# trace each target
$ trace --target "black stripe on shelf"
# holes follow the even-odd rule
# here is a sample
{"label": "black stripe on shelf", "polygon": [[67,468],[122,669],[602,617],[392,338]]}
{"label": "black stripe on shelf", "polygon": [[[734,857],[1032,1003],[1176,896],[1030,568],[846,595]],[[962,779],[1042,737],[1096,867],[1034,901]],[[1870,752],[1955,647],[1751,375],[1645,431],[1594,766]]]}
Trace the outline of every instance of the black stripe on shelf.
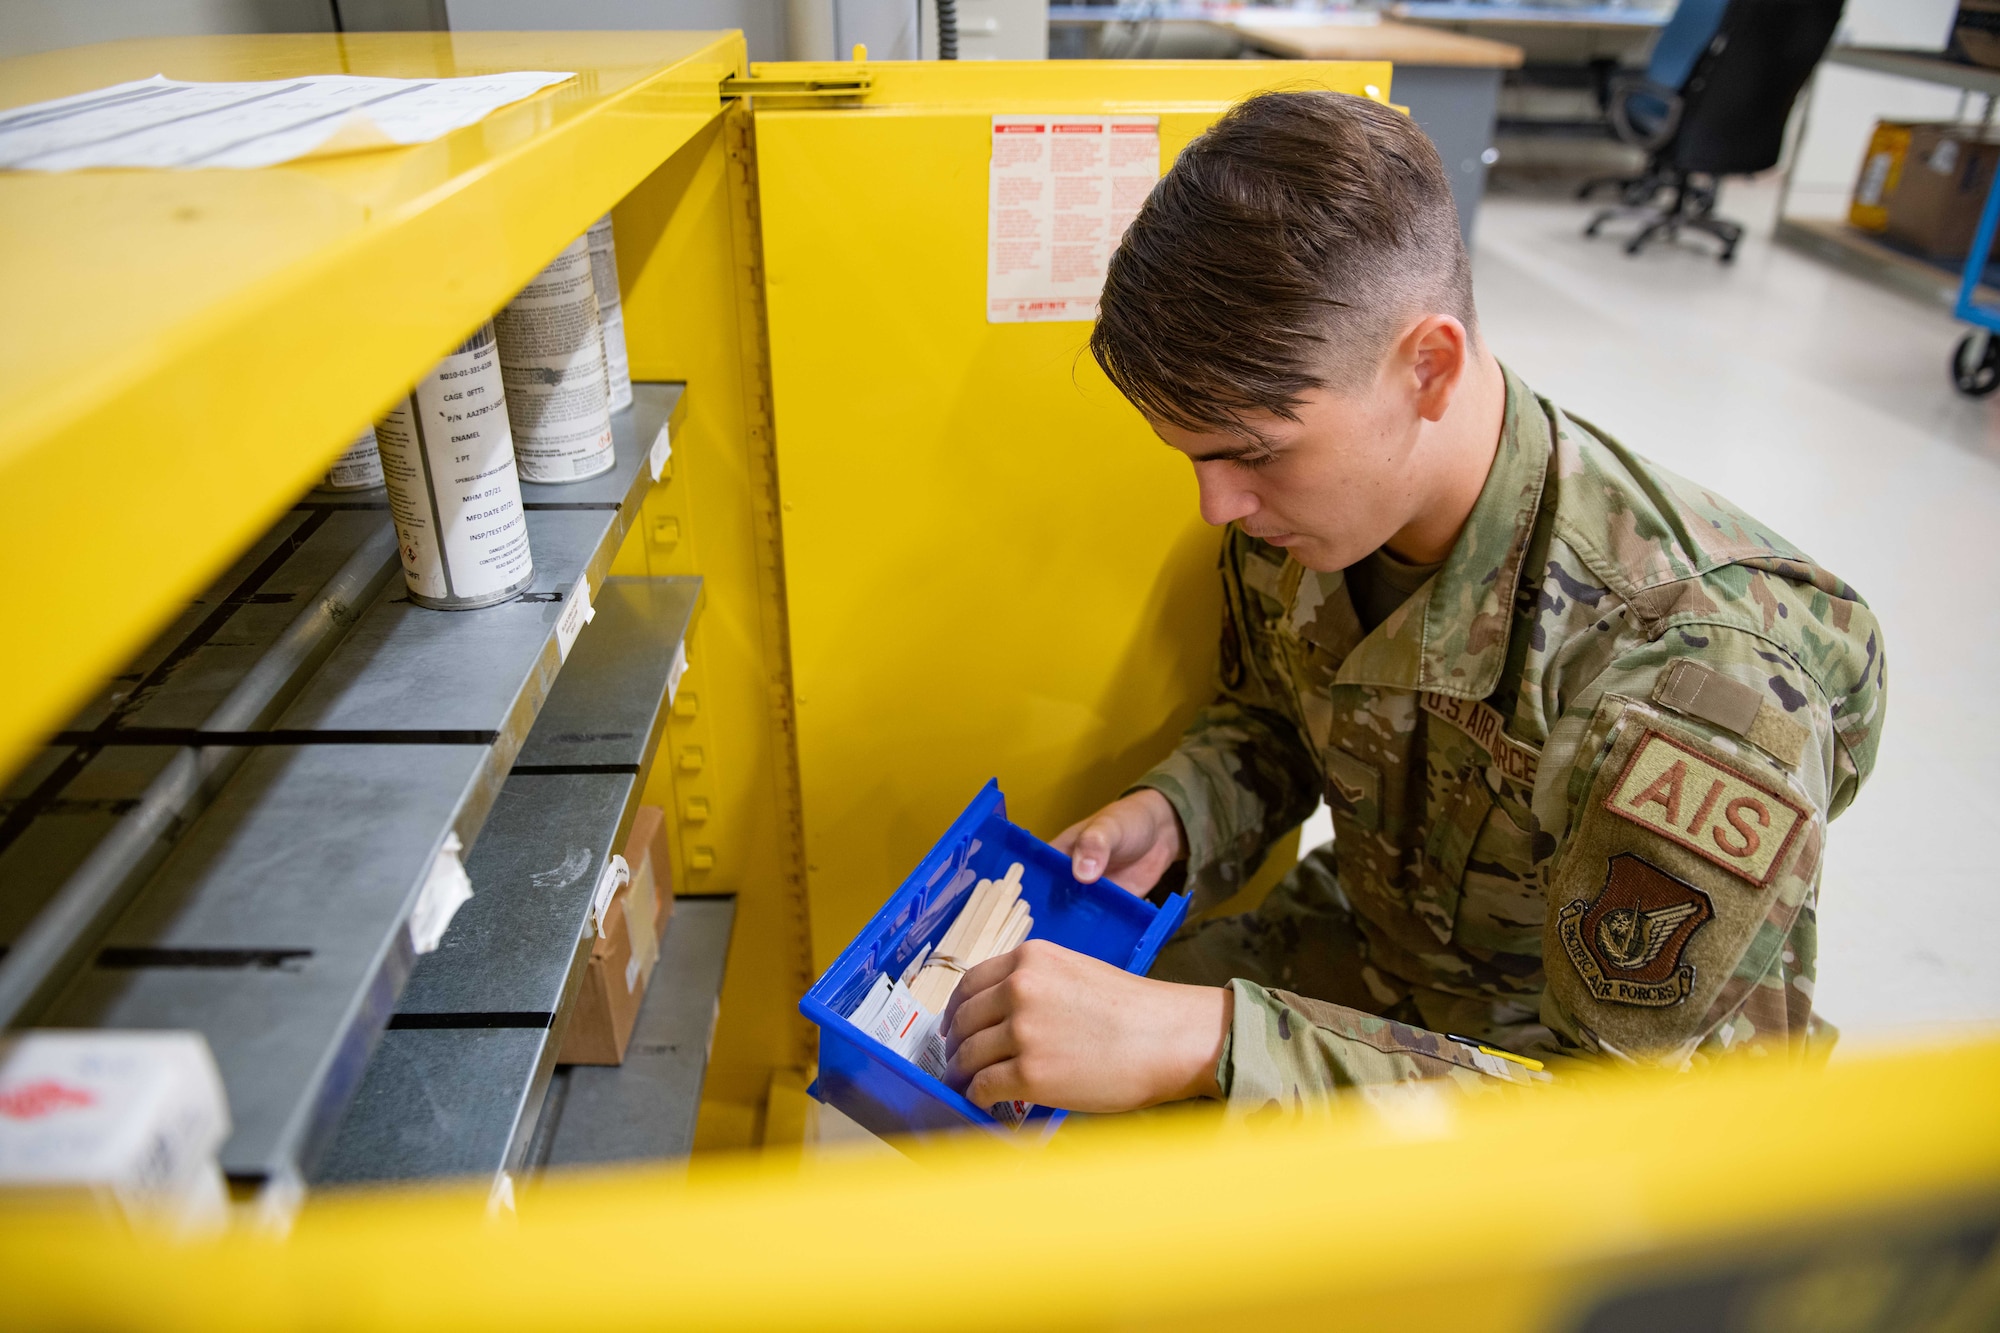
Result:
{"label": "black stripe on shelf", "polygon": [[143,678],[93,731],[62,733],[84,739],[59,742],[78,746],[0,820],[0,853],[8,849],[99,752],[105,734],[148,699],[169,674],[220,631],[236,610],[258,594],[263,586],[330,518],[329,512],[310,515],[260,562]]}
{"label": "black stripe on shelf", "polygon": [[640,765],[607,763],[603,764],[518,764],[510,771],[510,776],[639,775]]}
{"label": "black stripe on shelf", "polygon": [[[298,502],[292,506],[295,511],[313,513],[356,512],[388,512],[386,500],[344,500],[315,498]],[[611,501],[581,502],[537,502],[523,500],[523,509],[530,512],[615,512],[624,507],[619,503]]]}
{"label": "black stripe on shelf", "polygon": [[547,1029],[552,1026],[554,1014],[547,1011],[481,1011],[476,1012],[426,1013],[396,1013],[391,1015],[386,1026],[390,1030],[534,1029]]}
{"label": "black stripe on shelf", "polygon": [[489,730],[456,730],[282,729],[242,732],[205,731],[193,728],[123,728],[106,731],[57,733],[54,744],[201,747],[307,746],[312,745],[493,745],[500,733]]}
{"label": "black stripe on shelf", "polygon": [[118,970],[158,969],[231,970],[273,970],[313,957],[312,949],[257,948],[195,948],[117,947],[102,948],[97,957],[97,967]]}

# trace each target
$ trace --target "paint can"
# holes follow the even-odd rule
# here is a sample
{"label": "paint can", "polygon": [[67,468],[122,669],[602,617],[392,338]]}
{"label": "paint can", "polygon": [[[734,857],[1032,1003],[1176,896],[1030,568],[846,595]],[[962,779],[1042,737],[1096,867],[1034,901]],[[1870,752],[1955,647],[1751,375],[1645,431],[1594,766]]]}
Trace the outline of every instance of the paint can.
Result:
{"label": "paint can", "polygon": [[532,586],[533,568],[493,324],[489,321],[429,373],[376,426],[376,438],[410,598],[419,605],[444,610],[473,609],[509,600]]}
{"label": "paint can", "polygon": [[382,488],[384,481],[374,428],[370,426],[364,428],[348,448],[332,466],[315,489],[324,492],[347,493]]}
{"label": "paint can", "polygon": [[617,265],[612,216],[608,213],[591,226],[587,233],[592,263],[593,284],[598,303],[610,394],[610,406],[613,413],[630,407],[633,400],[631,378]]}
{"label": "paint can", "polygon": [[538,484],[582,481],[610,470],[615,464],[606,363],[587,235],[576,238],[496,316],[494,322],[520,479]]}

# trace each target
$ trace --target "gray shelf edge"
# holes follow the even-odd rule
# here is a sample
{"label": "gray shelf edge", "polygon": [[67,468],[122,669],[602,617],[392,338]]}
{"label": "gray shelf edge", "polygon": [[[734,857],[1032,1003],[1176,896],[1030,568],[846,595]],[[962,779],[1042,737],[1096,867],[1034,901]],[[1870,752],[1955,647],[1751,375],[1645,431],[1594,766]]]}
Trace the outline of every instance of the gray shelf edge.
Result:
{"label": "gray shelf edge", "polygon": [[1990,96],[2000,95],[2000,70],[1942,59],[1935,53],[1882,48],[1834,46],[1825,54],[1826,63],[1955,88]]}
{"label": "gray shelf edge", "polygon": [[[701,595],[698,576],[618,579],[615,595],[606,597],[590,638],[580,638],[567,674],[550,693],[542,714],[547,723],[626,738],[619,761],[638,771],[658,744],[671,706],[672,663],[684,649]],[[536,1055],[525,1082],[489,1089],[490,1094],[513,1099],[512,1129],[493,1169],[494,1183],[521,1170],[571,1018],[594,937],[588,924],[588,887],[576,899],[576,917],[560,927],[573,938],[547,1028],[539,1030]],[[351,1155],[396,1138],[395,1107],[426,1103],[431,1089],[396,1100],[394,1074],[374,1067],[385,1049],[379,1043],[357,1091],[377,1077],[385,1111],[351,1127],[358,1145],[343,1152],[342,1136],[359,1107],[352,1105],[332,1131],[327,1151],[308,1173],[313,1187],[464,1174],[459,1157],[442,1166],[413,1152],[397,1172],[380,1172]],[[587,871],[573,886],[594,886],[641,798],[644,783],[636,771],[625,776],[616,814],[601,809],[586,835],[592,848]],[[412,997],[407,989],[395,1012],[419,1021],[403,1031],[455,1032],[468,1048],[484,1028],[449,1026],[450,1017],[491,1013],[491,1009],[435,1006],[437,995]],[[476,848],[466,860],[475,877],[475,897],[505,895],[508,906],[521,905],[522,881],[539,873],[518,863],[489,871]],[[480,970],[506,960],[452,952],[471,918],[461,913],[428,966]],[[619,779],[612,773],[540,774],[510,775],[533,784],[602,785]],[[528,745],[558,749],[567,737],[531,732]],[[383,1041],[402,1044],[414,1039],[396,1037],[393,1018]],[[479,880],[499,874],[502,884],[482,889]],[[639,732],[605,730],[640,723]]]}
{"label": "gray shelf edge", "polygon": [[684,1159],[691,1151],[717,1022],[736,910],[734,895],[690,897],[678,900],[663,943],[660,962],[639,1013],[623,1066],[565,1066],[558,1070],[524,1168],[543,1171],[622,1163],[656,1163]]}
{"label": "gray shelf edge", "polygon": [[[455,803],[453,811],[415,875],[363,983],[355,991],[337,1023],[339,1034],[324,1050],[304,1084],[311,1090],[276,1121],[276,1155],[229,1163],[232,1176],[245,1184],[274,1183],[290,1187],[328,1140],[356,1086],[412,965],[406,926],[426,873],[449,833],[456,833],[469,854],[513,762],[563,665],[552,621],[547,635],[492,744]],[[630,472],[619,495],[594,502],[536,502],[533,510],[589,509],[611,514],[575,577],[585,580],[595,601],[652,480],[644,457],[652,439],[640,439],[640,405],[635,403],[627,433],[631,440]],[[685,412],[684,385],[654,386],[673,393],[659,419],[671,423]],[[576,585],[573,578],[557,583],[563,600]]]}
{"label": "gray shelf edge", "polygon": [[1940,269],[1934,276],[1914,266],[1925,262],[1908,256],[1877,256],[1855,244],[1845,244],[1791,218],[1779,218],[1772,233],[1774,242],[1886,289],[1934,307],[1956,309],[1959,278]]}

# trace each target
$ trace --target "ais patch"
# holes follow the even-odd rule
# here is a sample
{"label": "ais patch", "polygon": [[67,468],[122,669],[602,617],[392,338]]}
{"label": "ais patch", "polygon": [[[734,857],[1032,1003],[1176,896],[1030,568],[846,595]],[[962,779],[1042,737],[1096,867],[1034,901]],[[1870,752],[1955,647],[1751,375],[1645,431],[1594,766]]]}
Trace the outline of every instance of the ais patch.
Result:
{"label": "ais patch", "polygon": [[1601,1001],[1647,1007],[1665,1007],[1683,1002],[1692,988],[1695,968],[1680,961],[1692,936],[1714,915],[1711,901],[1702,891],[1667,873],[1632,852],[1611,856],[1603,889],[1593,903],[1575,899],[1559,913],[1558,928],[1563,948],[1593,996]]}
{"label": "ais patch", "polygon": [[1605,805],[1612,812],[1676,843],[1760,888],[1769,883],[1801,827],[1811,822],[1806,810],[1761,782],[1701,754],[1657,731],[1647,730]]}

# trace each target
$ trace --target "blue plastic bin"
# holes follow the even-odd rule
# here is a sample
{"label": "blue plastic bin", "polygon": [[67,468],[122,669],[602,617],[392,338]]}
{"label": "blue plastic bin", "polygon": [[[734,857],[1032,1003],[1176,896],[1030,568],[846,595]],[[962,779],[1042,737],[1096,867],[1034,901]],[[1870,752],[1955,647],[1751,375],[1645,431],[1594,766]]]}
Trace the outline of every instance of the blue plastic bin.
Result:
{"label": "blue plastic bin", "polygon": [[1059,1125],[1068,1112],[1036,1106],[1017,1131],[846,1021],[881,972],[897,977],[924,946],[938,942],[980,878],[1002,878],[1012,862],[1023,864],[1022,894],[1034,919],[1030,938],[1050,941],[1142,975],[1186,916],[1187,895],[1176,895],[1160,908],[1106,881],[1086,885],[1073,879],[1069,858],[1006,819],[1004,795],[990,780],[924,859],[801,1001],[800,1010],[820,1028],[819,1075],[809,1091],[878,1135],[925,1134],[976,1127],[1010,1138],[1043,1139]]}

